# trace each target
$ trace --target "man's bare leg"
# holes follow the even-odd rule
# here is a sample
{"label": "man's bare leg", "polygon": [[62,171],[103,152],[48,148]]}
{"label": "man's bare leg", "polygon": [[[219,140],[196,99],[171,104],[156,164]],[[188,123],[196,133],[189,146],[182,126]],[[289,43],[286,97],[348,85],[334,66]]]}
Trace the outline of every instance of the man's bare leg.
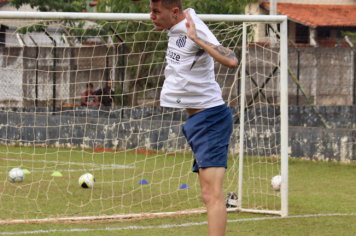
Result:
{"label": "man's bare leg", "polygon": [[199,168],[199,176],[201,188],[201,194],[204,202],[207,208],[208,222],[208,228],[209,236],[224,236],[225,232],[227,220],[227,214],[222,187],[225,170],[225,167],[211,167],[207,168]]}

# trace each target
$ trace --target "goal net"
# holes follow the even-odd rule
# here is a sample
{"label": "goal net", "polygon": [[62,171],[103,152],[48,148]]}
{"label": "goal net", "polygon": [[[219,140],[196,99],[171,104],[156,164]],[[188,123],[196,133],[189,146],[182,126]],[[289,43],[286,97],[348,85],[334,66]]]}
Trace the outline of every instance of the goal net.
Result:
{"label": "goal net", "polygon": [[[200,213],[206,212],[201,196],[198,175],[192,172],[193,154],[180,129],[189,116],[185,110],[159,107],[159,100],[164,78],[165,59],[168,39],[167,32],[156,32],[147,14],[49,13],[33,13],[23,16],[19,13],[1,12],[0,50],[0,222],[20,222],[126,218],[161,215]],[[224,183],[224,195],[233,192],[240,198],[227,199],[228,211],[245,211],[287,215],[288,146],[287,139],[287,89],[286,31],[276,32],[275,45],[270,45],[267,33],[269,23],[281,23],[281,29],[286,29],[284,16],[273,17],[227,16],[200,15],[221,43],[235,52],[239,60],[239,66],[232,70],[215,63],[216,79],[221,88],[224,101],[231,108],[234,118],[234,127],[229,148],[228,163]],[[85,189],[79,186],[78,179],[83,173],[91,173],[95,178],[94,187]],[[7,175],[12,168],[20,168],[26,173],[22,182],[12,182]],[[270,186],[272,177],[282,174],[282,191],[274,191]]]}

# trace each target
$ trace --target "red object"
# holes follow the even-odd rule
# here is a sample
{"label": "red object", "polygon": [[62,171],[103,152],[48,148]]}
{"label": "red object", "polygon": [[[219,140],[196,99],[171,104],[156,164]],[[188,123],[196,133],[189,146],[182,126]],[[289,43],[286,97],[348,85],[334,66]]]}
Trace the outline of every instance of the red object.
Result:
{"label": "red object", "polygon": [[150,152],[147,150],[143,148],[141,149],[133,151],[135,152],[133,153],[147,155],[147,156],[157,153],[153,151],[151,152]]}
{"label": "red object", "polygon": [[[356,5],[319,5],[299,4],[295,4],[277,3],[277,12],[282,15],[287,15],[291,19],[300,23],[305,24],[314,28],[319,27],[356,27]],[[268,10],[271,4],[264,2],[260,4]]]}
{"label": "red object", "polygon": [[103,151],[108,152],[115,152],[115,151],[109,148],[105,148],[105,149],[102,147],[98,147],[94,149],[93,150],[93,151],[98,152],[105,152]]}

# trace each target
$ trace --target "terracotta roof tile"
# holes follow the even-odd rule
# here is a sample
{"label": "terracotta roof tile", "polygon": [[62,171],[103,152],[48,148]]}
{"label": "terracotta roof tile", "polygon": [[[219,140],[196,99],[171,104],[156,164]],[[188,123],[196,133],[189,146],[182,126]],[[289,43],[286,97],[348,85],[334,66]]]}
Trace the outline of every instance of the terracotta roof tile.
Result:
{"label": "terracotta roof tile", "polygon": [[[299,22],[314,27],[314,28],[319,27],[356,27],[356,6],[327,5],[315,5],[293,4],[277,4],[277,12],[282,15],[287,15],[291,19]],[[262,3],[261,5],[269,9],[269,3]]]}
{"label": "terracotta roof tile", "polygon": [[91,6],[96,6],[97,5],[97,1],[94,1],[89,4]]}

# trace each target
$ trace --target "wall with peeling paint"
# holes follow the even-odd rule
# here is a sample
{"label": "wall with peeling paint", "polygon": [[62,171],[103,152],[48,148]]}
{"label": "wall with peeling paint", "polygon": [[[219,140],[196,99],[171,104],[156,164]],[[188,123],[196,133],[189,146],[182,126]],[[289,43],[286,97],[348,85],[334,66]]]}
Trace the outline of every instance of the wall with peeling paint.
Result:
{"label": "wall with peeling paint", "polygon": [[[36,63],[38,63],[38,106],[51,107],[53,94],[53,62],[52,47],[40,47],[38,60],[35,59],[36,51],[34,47],[6,47],[0,49],[0,65],[2,69],[0,76],[0,107],[23,107],[34,106],[35,102],[36,72]],[[355,64],[355,53],[349,48],[317,48],[305,47],[300,49],[300,82],[315,105],[353,105],[353,92]],[[86,88],[86,83],[93,82],[95,91],[104,85],[108,76],[115,82],[122,80],[118,62],[117,52],[112,48],[107,52],[106,46],[97,46],[93,47],[75,47],[69,48],[57,47],[56,74],[56,106],[59,107],[67,103],[80,104],[81,94]],[[261,86],[278,63],[278,49],[264,50],[258,47],[248,47],[247,62],[246,101],[250,101],[258,89],[254,83]],[[217,63],[216,72],[216,80],[221,86],[223,99],[230,105],[239,105],[239,83],[235,76],[236,71],[218,67]],[[139,104],[158,104],[161,85],[154,84],[150,89],[145,88],[145,96],[137,98]],[[278,77],[266,84],[263,91],[270,101],[278,104],[279,98],[278,90],[279,86]],[[131,99],[132,71],[126,68],[123,84],[125,99]],[[288,63],[292,71],[297,75],[297,51],[293,48],[288,48]],[[288,95],[289,94],[289,105],[296,105],[297,88],[291,77],[289,77]],[[152,80],[163,75],[163,70],[159,70],[150,76]],[[299,106],[308,104],[299,91]],[[257,103],[264,100],[260,95],[252,100]],[[105,59],[108,53],[108,64],[106,68]],[[116,83],[115,87],[119,88],[122,84]],[[144,91],[138,90],[140,95]]]}
{"label": "wall with peeling paint", "polygon": [[[28,107],[35,106],[36,92],[35,94],[36,80],[36,62],[38,65],[37,74],[38,78],[38,92],[37,96],[38,106],[43,107],[51,107],[53,103],[53,47],[39,47],[38,56],[37,61],[35,57],[36,53],[36,47],[0,47],[0,65],[1,69],[0,78],[0,107]],[[104,86],[107,74],[111,78],[119,78],[118,70],[113,66],[117,60],[114,48],[107,50],[106,46],[98,46],[92,47],[73,47],[69,48],[61,47],[56,47],[56,97],[56,106],[59,107],[67,103],[80,103],[81,95],[86,89],[86,83],[91,82],[94,86],[94,91]],[[108,57],[108,65],[106,66],[106,57]]]}
{"label": "wall with peeling paint", "polygon": [[[326,106],[332,106],[353,105],[353,90],[355,63],[355,53],[349,48],[328,48],[300,47],[300,82],[303,87],[310,98],[315,105]],[[288,48],[288,65],[296,76],[297,74],[297,50],[292,47]],[[289,101],[289,105],[296,105],[297,86],[289,75],[289,83],[288,87]],[[299,90],[299,105],[307,105],[307,102]]]}
{"label": "wall with peeling paint", "polygon": [[[77,108],[55,113],[55,115],[48,109],[40,108],[35,112],[34,108],[28,108],[24,109],[18,108],[0,110],[0,142],[10,144],[20,143],[24,145],[78,146],[90,148],[101,146],[109,148],[141,148],[165,150],[177,150],[190,149],[181,131],[182,126],[188,117],[187,113],[178,109],[145,107],[138,109],[89,109]],[[291,157],[346,162],[356,161],[356,129],[352,129],[356,123],[355,107],[318,107],[329,123],[338,128],[324,129],[315,119],[315,115],[311,113],[310,107],[289,107],[289,113],[290,124],[289,131],[289,148]],[[274,119],[275,124],[273,126],[269,124],[268,114],[278,115],[278,108],[267,107],[261,108],[247,113],[245,119],[260,116],[245,126],[245,136],[246,154],[251,155],[264,155],[271,156],[279,153],[278,147],[280,142],[278,119]],[[230,145],[230,153],[238,154],[239,126],[235,124]],[[237,107],[233,107],[232,110],[237,118]],[[350,127],[346,129],[342,127]]]}
{"label": "wall with peeling paint", "polygon": [[346,163],[352,162],[356,161],[356,130],[350,129],[330,129],[316,128],[294,127],[289,127],[289,139],[290,153],[291,157],[313,159],[317,160],[336,161],[340,161]]}
{"label": "wall with peeling paint", "polygon": [[[74,117],[85,117],[107,119],[119,119],[143,120],[148,121],[153,120],[176,121],[185,121],[188,119],[188,115],[186,111],[181,109],[157,107],[137,107],[133,108],[129,107],[111,109],[106,107],[98,108],[74,107],[76,108],[63,108],[55,112],[56,115]],[[339,128],[356,129],[356,106],[315,106],[330,127],[335,128]],[[278,106],[258,106],[246,110],[245,115],[245,120],[249,120],[249,124],[254,125],[265,125],[272,124],[278,127],[280,120],[280,110]],[[324,127],[314,112],[311,106],[289,106],[289,126],[312,127]],[[20,108],[0,108],[0,113],[32,113],[36,112],[39,115],[53,114],[52,108],[46,108],[42,107],[36,108],[32,107]],[[236,120],[239,116],[238,106],[231,106],[232,114]]]}
{"label": "wall with peeling paint", "polygon": [[[331,128],[335,128],[356,129],[356,106],[316,106],[317,109],[326,122]],[[314,127],[323,127],[323,125],[316,115],[311,106],[289,106],[289,126]]]}

